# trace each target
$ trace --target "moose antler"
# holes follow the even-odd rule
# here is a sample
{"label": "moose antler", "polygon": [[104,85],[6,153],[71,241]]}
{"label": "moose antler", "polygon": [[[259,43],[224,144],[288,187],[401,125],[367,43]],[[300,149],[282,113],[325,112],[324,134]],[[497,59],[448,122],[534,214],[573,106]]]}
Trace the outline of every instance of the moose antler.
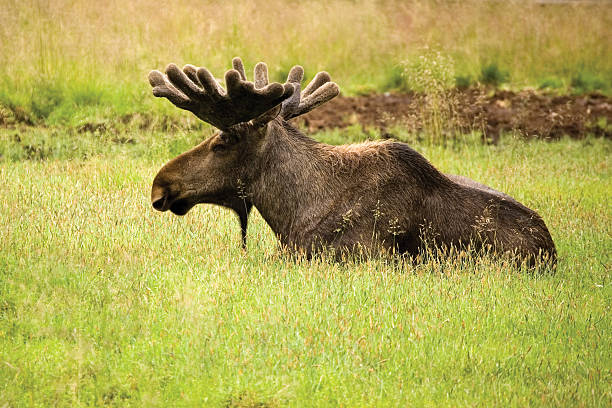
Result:
{"label": "moose antler", "polygon": [[232,60],[233,68],[225,73],[226,92],[206,68],[198,68],[192,65],[187,65],[181,70],[174,64],[167,65],[166,75],[156,70],[150,72],[149,81],[153,88],[153,94],[158,97],[164,97],[178,107],[190,111],[204,121],[211,124],[220,129],[227,129],[233,125],[251,120],[276,107],[294,94],[295,88],[293,84],[267,83],[267,68],[264,73],[261,68],[255,68],[255,83],[247,81],[243,65],[241,59],[237,57]]}
{"label": "moose antler", "polygon": [[[318,73],[308,85],[302,93],[300,85],[304,74],[302,66],[296,65],[290,71],[284,86],[286,87],[289,85],[293,87],[293,91],[290,97],[284,100],[282,104],[281,115],[284,119],[288,120],[304,114],[310,111],[332,99],[339,94],[339,88],[337,84],[331,81],[329,74],[324,71]],[[268,84],[268,71],[265,63],[261,62],[255,66],[255,88],[260,89],[264,87]]]}
{"label": "moose antler", "polygon": [[340,91],[338,85],[331,81],[329,74],[324,71],[319,72],[302,92],[300,92],[300,85],[304,72],[302,66],[294,66],[290,71],[286,84],[294,84],[294,94],[283,103],[281,114],[287,120],[304,114],[327,102],[337,96]]}

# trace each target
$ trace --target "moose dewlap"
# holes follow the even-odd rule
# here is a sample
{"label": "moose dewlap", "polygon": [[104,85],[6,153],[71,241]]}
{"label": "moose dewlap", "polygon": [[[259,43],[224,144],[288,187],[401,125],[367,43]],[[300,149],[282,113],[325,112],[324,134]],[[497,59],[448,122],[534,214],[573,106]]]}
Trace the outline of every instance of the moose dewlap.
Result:
{"label": "moose dewlap", "polygon": [[556,256],[555,247],[546,225],[538,214],[505,194],[465,177],[442,174],[421,155],[404,143],[389,141],[337,146],[320,143],[308,137],[290,124],[291,119],[308,112],[338,95],[339,89],[326,72],[320,72],[302,92],[300,88],[304,70],[298,65],[292,69],[285,84],[269,83],[266,64],[258,63],[254,71],[254,82],[247,81],[242,61],[234,57],[233,68],[225,74],[225,90],[207,69],[188,65],[181,69],[171,63],[164,74],[153,70],[148,77],[155,96],[165,97],[178,107],[190,111],[202,120],[216,127],[220,130],[194,148],[169,161],[154,178],[151,196],[154,209],[184,215],[197,203],[210,203],[232,208],[239,216],[244,246],[250,209],[255,206],[286,248],[309,255],[327,248],[339,253],[385,251],[417,255],[427,244],[443,250],[468,246],[477,250],[489,248],[498,253],[510,253],[531,264],[544,260],[554,263]]}

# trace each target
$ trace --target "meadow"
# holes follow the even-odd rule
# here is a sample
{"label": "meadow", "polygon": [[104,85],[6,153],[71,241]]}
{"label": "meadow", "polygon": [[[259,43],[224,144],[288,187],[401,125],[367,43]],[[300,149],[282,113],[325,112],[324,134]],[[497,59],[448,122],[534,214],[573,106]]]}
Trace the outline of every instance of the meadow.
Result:
{"label": "meadow", "polygon": [[[241,249],[238,219],[230,211],[210,205],[197,206],[183,218],[152,210],[149,194],[154,175],[165,162],[200,142],[214,130],[152,95],[145,75],[171,62],[204,65],[220,76],[238,54],[250,68],[261,59],[269,64],[272,79],[283,81],[292,64],[303,64],[308,80],[319,70],[328,70],[345,95],[414,90],[444,97],[443,89],[466,85],[508,89],[536,88],[557,94],[595,92],[611,95],[612,61],[609,56],[612,7],[602,4],[541,6],[534,2],[262,1],[153,3],[79,0],[9,0],[0,4],[0,370],[0,407],[171,406],[253,407],[310,406],[612,406],[612,201],[612,141],[591,135],[581,139],[527,140],[518,132],[504,133],[496,145],[484,144],[478,131],[439,138],[440,122],[416,132],[405,123],[388,130],[421,153],[443,172],[464,175],[510,194],[543,216],[556,245],[560,260],[555,273],[535,273],[498,258],[461,255],[412,263],[391,257],[335,262],[324,257],[308,260],[288,256],[256,210],[250,222],[247,251]],[[311,135],[333,145],[382,138],[381,130],[355,125],[345,129],[328,129]]]}
{"label": "meadow", "polygon": [[[183,218],[153,211],[148,198],[152,177],[163,162],[201,137],[201,132],[132,134],[129,143],[105,140],[96,133],[85,133],[78,138],[58,132],[16,142],[15,131],[0,131],[3,161],[0,165],[1,200],[0,287],[0,399],[7,406],[361,406],[608,406],[612,401],[612,337],[610,330],[612,229],[611,142],[600,139],[525,142],[508,136],[497,146],[484,146],[476,135],[444,146],[412,140],[412,144],[443,171],[467,175],[511,194],[542,214],[559,250],[559,266],[555,274],[532,274],[496,259],[463,257],[410,264],[384,258],[339,264],[325,259],[310,261],[291,258],[280,250],[270,229],[257,214],[250,225],[247,252],[241,250],[238,222],[233,213],[214,206],[199,206]],[[56,158],[19,158],[18,151],[45,139]],[[333,141],[342,135],[332,131],[315,136],[322,141]]]}
{"label": "meadow", "polygon": [[272,80],[284,81],[289,70],[295,64],[303,65],[308,80],[321,70],[327,70],[348,95],[412,88],[413,82],[405,71],[436,69],[431,64],[419,65],[420,57],[440,54],[446,74],[442,86],[468,85],[478,83],[515,88],[533,87],[553,92],[603,92],[610,95],[612,83],[611,35],[612,9],[607,3],[582,5],[540,5],[533,1],[422,1],[416,2],[363,0],[315,1],[310,2],[245,0],[226,2],[177,0],[169,4],[152,4],[147,0],[97,2],[90,0],[7,0],[0,5],[0,108],[0,119],[11,114],[28,123],[76,125],[86,122],[110,120],[136,113],[177,118],[176,110],[152,100],[146,77],[151,69],[162,69],[170,62],[205,66],[220,77],[230,66],[231,57],[240,56],[248,68],[260,61],[268,62]]}

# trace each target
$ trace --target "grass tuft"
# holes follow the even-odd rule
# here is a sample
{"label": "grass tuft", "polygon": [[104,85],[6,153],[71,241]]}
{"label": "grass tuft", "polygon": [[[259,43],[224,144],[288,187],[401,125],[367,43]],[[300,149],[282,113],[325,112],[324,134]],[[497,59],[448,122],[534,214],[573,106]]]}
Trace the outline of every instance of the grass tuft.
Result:
{"label": "grass tuft", "polygon": [[509,79],[509,73],[499,68],[498,64],[493,62],[485,65],[481,69],[479,78],[479,82],[483,84],[496,87],[502,84],[507,82]]}
{"label": "grass tuft", "polygon": [[557,90],[562,89],[566,86],[565,85],[561,79],[556,77],[550,77],[546,78],[540,82],[539,89],[550,89]]}
{"label": "grass tuft", "polygon": [[34,89],[32,91],[29,110],[37,120],[43,120],[49,117],[62,103],[65,99],[63,89],[51,83],[45,83],[43,82]]}
{"label": "grass tuft", "polygon": [[592,72],[581,71],[571,78],[571,86],[574,92],[581,93],[587,93],[595,91],[602,91],[608,88],[611,84],[607,84],[605,80],[598,75],[591,73]]}
{"label": "grass tuft", "polygon": [[405,73],[405,69],[402,65],[397,65],[387,70],[387,75],[382,86],[381,91],[409,91],[410,89],[407,83]]}
{"label": "grass tuft", "polygon": [[455,87],[459,89],[466,89],[473,85],[475,83],[474,82],[473,78],[469,75],[459,75],[455,77]]}

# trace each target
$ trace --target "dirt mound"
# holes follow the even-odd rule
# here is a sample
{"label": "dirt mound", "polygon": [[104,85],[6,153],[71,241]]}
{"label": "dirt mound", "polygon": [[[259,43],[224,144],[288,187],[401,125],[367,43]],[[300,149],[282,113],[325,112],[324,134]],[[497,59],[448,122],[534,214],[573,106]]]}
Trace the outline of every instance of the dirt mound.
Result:
{"label": "dirt mound", "polygon": [[432,124],[439,124],[443,132],[478,130],[482,131],[486,138],[496,142],[501,132],[514,131],[527,137],[555,139],[565,135],[579,139],[590,133],[606,137],[612,137],[612,99],[600,94],[558,96],[539,93],[529,90],[517,92],[497,90],[493,93],[481,88],[463,90],[454,90],[442,95],[431,96],[413,93],[405,94],[378,94],[366,96],[346,97],[340,96],[303,117],[303,125],[313,131],[329,128],[341,128],[355,124],[359,124],[365,127],[377,127],[383,130],[394,124],[400,124],[414,131],[428,131]]}

